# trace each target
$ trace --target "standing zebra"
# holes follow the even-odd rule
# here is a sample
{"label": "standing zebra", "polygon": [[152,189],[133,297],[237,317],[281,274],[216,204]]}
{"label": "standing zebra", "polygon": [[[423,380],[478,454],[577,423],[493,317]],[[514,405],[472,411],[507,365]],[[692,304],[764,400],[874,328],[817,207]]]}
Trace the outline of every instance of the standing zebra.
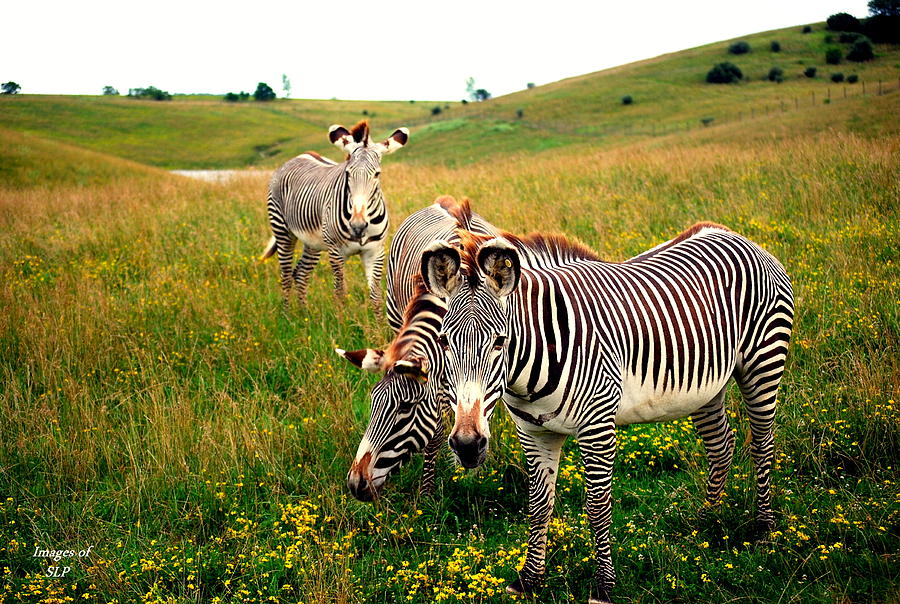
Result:
{"label": "standing zebra", "polygon": [[705,445],[710,466],[706,502],[719,503],[733,455],[734,441],[723,404],[727,382],[734,376],[744,398],[752,432],[751,452],[756,466],[757,522],[766,530],[774,524],[770,501],[769,475],[773,454],[773,427],[777,389],[782,376],[792,327],[793,299],[789,278],[777,260],[755,244],[719,225],[697,224],[677,237],[625,263],[604,263],[588,250],[561,237],[492,238],[463,233],[463,250],[435,241],[422,256],[422,275],[429,292],[449,299],[440,341],[445,350],[445,388],[456,418],[448,441],[463,465],[474,468],[484,460],[489,438],[488,420],[501,395],[512,416],[528,462],[530,527],[526,560],[517,580],[507,589],[512,593],[532,592],[541,584],[545,569],[545,550],[561,448],[568,435],[576,436],[585,468],[587,488],[586,510],[593,530],[597,567],[590,602],[607,602],[615,580],[610,550],[611,484],[617,425],[672,420],[690,415]]}
{"label": "standing zebra", "polygon": [[390,473],[413,454],[424,449],[425,459],[421,491],[428,494],[434,490],[436,456],[445,439],[441,413],[443,395],[440,391],[443,357],[437,337],[446,308],[444,301],[427,292],[418,273],[422,251],[436,239],[457,243],[456,230],[461,221],[474,232],[487,236],[496,236],[499,231],[470,210],[468,199],[458,203],[451,197],[443,195],[430,206],[411,214],[400,226],[392,242],[389,257],[387,315],[397,337],[385,350],[366,349],[351,351],[336,349],[337,353],[358,367],[384,374],[371,392],[372,404],[371,420],[361,441],[347,479],[348,488],[356,498],[366,501],[376,497]]}
{"label": "standing zebra", "polygon": [[[344,261],[351,255],[360,254],[368,283],[370,301],[376,313],[381,315],[381,281],[384,259],[384,240],[388,227],[388,216],[380,182],[382,156],[397,150],[407,143],[409,135],[407,128],[400,128],[382,143],[370,143],[368,121],[361,121],[350,130],[338,125],[330,126],[329,134],[330,141],[348,154],[347,161],[338,164],[313,152],[304,153],[288,161],[277,170],[270,181],[267,205],[270,225],[273,233],[260,261],[278,253],[284,302],[287,306],[292,281],[296,284],[298,297],[302,303],[305,299],[309,277],[323,250],[327,250],[334,277],[335,295],[344,295]],[[302,256],[293,268],[294,251],[298,238],[303,244]]]}

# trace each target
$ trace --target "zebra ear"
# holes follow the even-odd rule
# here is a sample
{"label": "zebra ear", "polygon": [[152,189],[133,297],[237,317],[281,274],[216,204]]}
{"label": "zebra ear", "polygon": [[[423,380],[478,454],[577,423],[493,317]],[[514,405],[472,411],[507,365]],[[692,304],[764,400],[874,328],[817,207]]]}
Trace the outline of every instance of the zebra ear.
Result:
{"label": "zebra ear", "polygon": [[353,351],[347,351],[336,347],[335,352],[357,367],[370,372],[379,372],[383,371],[383,364],[384,354],[382,350],[370,349],[364,349]]}
{"label": "zebra ear", "polygon": [[409,139],[409,130],[404,127],[398,129],[389,137],[383,142],[374,145],[374,149],[383,155],[389,154],[405,146]]}
{"label": "zebra ear", "polygon": [[480,269],[485,276],[486,285],[493,295],[499,298],[507,296],[515,290],[518,285],[521,272],[521,267],[518,253],[514,246],[498,237],[485,243],[479,250],[477,254],[477,262]]}
{"label": "zebra ear", "polygon": [[363,143],[354,140],[354,135],[348,130],[344,126],[335,124],[329,127],[329,138],[332,144],[340,148],[349,154],[358,147]]}
{"label": "zebra ear", "polygon": [[414,357],[412,358],[399,360],[394,363],[393,368],[397,373],[413,378],[422,383],[427,382],[428,377],[427,362],[422,357]]}
{"label": "zebra ear", "polygon": [[461,262],[460,255],[457,249],[451,246],[445,241],[437,240],[428,245],[421,255],[421,275],[426,287],[431,294],[441,298],[450,298],[458,287],[460,282],[459,273]]}

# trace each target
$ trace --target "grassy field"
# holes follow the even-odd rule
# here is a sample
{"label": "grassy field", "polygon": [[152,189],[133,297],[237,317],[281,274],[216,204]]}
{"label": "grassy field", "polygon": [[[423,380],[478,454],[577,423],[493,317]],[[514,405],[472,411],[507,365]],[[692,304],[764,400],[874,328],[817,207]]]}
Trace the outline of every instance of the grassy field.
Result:
{"label": "grassy field", "polygon": [[[264,173],[221,184],[200,183],[79,146],[111,151],[116,137],[62,119],[46,133],[0,109],[0,348],[0,602],[359,602],[512,601],[501,593],[524,558],[526,490],[525,464],[505,412],[496,414],[490,459],[480,471],[464,472],[443,455],[435,497],[418,496],[419,458],[400,470],[374,505],[354,501],[343,482],[368,417],[368,391],[375,380],[341,361],[332,350],[387,343],[390,333],[368,312],[362,268],[350,261],[348,299],[334,305],[326,262],[315,271],[308,306],[281,313],[275,263],[255,263],[267,236]],[[383,180],[394,226],[440,194],[469,195],[477,212],[513,232],[558,231],[577,237],[611,260],[626,259],[701,219],[723,223],[757,241],[782,260],[793,280],[798,315],[777,420],[774,492],[777,528],[765,542],[752,539],[753,481],[745,418],[733,390],[728,401],[739,448],[718,525],[697,520],[706,476],[702,447],[688,421],[621,429],[614,487],[613,558],[618,573],[617,602],[897,602],[900,598],[900,143],[896,118],[899,95],[895,93],[665,135],[611,137],[592,145],[563,145],[531,152],[520,129],[480,148],[460,137],[468,127],[431,126],[385,169]],[[537,602],[585,601],[593,567],[577,448],[568,443],[560,473],[558,510],[551,526],[547,585]],[[146,163],[178,167],[241,166],[239,146],[204,139],[178,161],[135,154]],[[219,133],[230,141],[281,127],[260,122]],[[386,130],[421,103],[385,105]],[[447,153],[427,162],[413,149],[445,138]],[[323,104],[314,125],[354,121]],[[35,549],[73,551],[57,563],[33,556]],[[46,577],[48,566],[70,567],[65,577]],[[189,99],[189,103],[218,110],[213,100]],[[154,148],[135,135],[134,148]],[[491,161],[470,162],[475,152]],[[195,163],[177,163],[196,152]]]}

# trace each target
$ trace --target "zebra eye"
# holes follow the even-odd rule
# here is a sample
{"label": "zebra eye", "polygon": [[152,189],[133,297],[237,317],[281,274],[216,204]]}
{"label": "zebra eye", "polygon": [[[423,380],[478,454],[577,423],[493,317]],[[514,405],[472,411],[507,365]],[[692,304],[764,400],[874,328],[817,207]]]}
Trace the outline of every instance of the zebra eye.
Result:
{"label": "zebra eye", "polygon": [[446,334],[440,334],[438,338],[438,341],[441,347],[446,351],[449,347],[449,342],[446,336]]}
{"label": "zebra eye", "polygon": [[501,350],[506,342],[506,336],[498,335],[495,339],[493,346],[493,350]]}

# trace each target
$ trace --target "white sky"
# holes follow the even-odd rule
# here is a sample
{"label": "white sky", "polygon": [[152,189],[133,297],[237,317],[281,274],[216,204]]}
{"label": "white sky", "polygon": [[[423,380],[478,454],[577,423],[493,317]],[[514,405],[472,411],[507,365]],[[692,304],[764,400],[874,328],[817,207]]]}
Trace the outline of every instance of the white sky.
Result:
{"label": "white sky", "polygon": [[7,0],[0,9],[3,34],[0,40],[0,81],[16,81],[24,93],[97,94],[108,84],[125,94],[129,88],[152,85],[172,93],[253,92],[258,81],[266,82],[282,97],[282,74],[287,74],[293,87],[291,97],[387,100],[461,100],[465,95],[465,79],[474,76],[476,85],[497,96],[525,88],[528,81],[539,85],[658,55],[756,32],[820,21],[837,12],[848,12],[861,18],[867,15],[867,0],[648,0],[643,2],[460,0],[309,0],[236,2],[199,0],[133,2],[128,0]]}

